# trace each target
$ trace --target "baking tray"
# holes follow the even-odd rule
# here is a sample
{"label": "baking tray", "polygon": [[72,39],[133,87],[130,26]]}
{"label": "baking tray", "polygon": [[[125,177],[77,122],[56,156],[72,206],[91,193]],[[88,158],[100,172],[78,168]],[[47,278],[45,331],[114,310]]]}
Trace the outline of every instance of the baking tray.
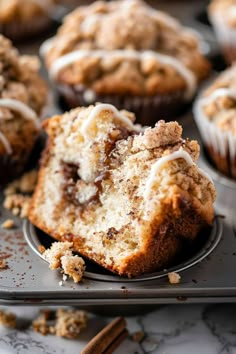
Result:
{"label": "baking tray", "polygon": [[[75,284],[69,279],[60,286],[62,276],[59,271],[50,271],[48,265],[42,258],[38,250],[38,245],[44,243],[48,246],[52,240],[42,234],[27,221],[15,217],[8,211],[0,207],[0,223],[9,218],[14,219],[16,227],[12,230],[0,230],[1,243],[0,248],[0,257],[8,257],[9,268],[0,272],[0,304],[4,305],[17,304],[31,305],[36,304],[48,305],[52,304],[90,306],[111,306],[115,305],[130,306],[141,306],[167,303],[220,302],[236,302],[236,278],[233,273],[236,268],[236,224],[234,216],[234,206],[236,198],[236,183],[226,178],[220,174],[211,166],[202,152],[200,163],[212,177],[217,188],[218,195],[215,207],[215,218],[213,228],[203,232],[201,242],[197,244],[195,253],[187,258],[183,258],[171,268],[163,271],[145,275],[131,280],[122,278],[106,271],[102,268],[87,261],[86,274],[81,284]],[[206,5],[207,1],[198,1],[194,2],[175,0],[167,2],[158,2],[158,6],[180,18],[187,25],[192,26],[202,33],[206,39],[204,46],[206,52],[212,59],[214,65],[221,68],[224,64],[219,55],[219,51],[205,13],[203,9]],[[196,139],[200,139],[190,111],[179,119],[184,129],[184,135]],[[57,97],[52,93],[50,97],[47,115],[58,113],[62,110],[57,103]],[[19,46],[23,53],[37,53],[41,41]],[[168,283],[167,273],[174,270],[181,274],[181,283],[177,285],[172,285]],[[156,1],[148,1],[155,6]],[[0,204],[2,204],[2,195],[0,195]],[[41,71],[45,76],[45,70]]]}

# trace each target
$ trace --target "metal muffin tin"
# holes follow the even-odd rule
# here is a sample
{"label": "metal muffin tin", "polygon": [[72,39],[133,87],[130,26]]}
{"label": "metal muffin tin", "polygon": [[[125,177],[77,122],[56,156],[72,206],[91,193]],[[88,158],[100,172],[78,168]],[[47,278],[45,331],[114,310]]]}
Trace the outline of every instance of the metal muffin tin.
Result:
{"label": "metal muffin tin", "polygon": [[[0,212],[0,223],[9,218],[14,219],[16,227],[12,230],[0,230],[1,243],[0,248],[0,259],[7,257],[8,268],[0,271],[0,304],[52,304],[90,306],[99,306],[120,305],[124,306],[151,305],[165,303],[188,302],[236,302],[236,278],[233,273],[236,268],[236,222],[234,216],[234,209],[236,205],[236,183],[223,176],[210,165],[203,152],[199,164],[210,174],[214,181],[217,189],[217,200],[215,206],[215,220],[212,229],[205,230],[202,235],[202,242],[196,246],[194,254],[183,258],[171,268],[162,271],[144,275],[134,279],[121,278],[88,261],[85,276],[81,284],[75,284],[70,280],[65,281],[60,287],[62,276],[59,271],[51,271],[38,250],[39,244],[49,245],[52,241],[48,236],[43,235],[27,221],[22,221],[1,207]],[[193,27],[202,32],[207,41],[206,49],[211,57],[218,57],[218,49],[211,29],[207,24],[206,17],[203,10],[208,1],[200,1],[190,2],[186,0],[179,1],[175,0],[157,4],[177,17],[178,17],[186,24]],[[183,117],[179,119],[184,129],[184,136],[201,140],[190,112]],[[180,273],[182,278],[179,285],[170,285],[166,274],[172,270]],[[35,42],[25,46],[21,46],[21,52],[36,53],[40,44]],[[59,106],[52,103],[48,115],[60,112]],[[2,205],[2,196],[0,196],[0,205]],[[155,6],[154,0],[149,2]]]}

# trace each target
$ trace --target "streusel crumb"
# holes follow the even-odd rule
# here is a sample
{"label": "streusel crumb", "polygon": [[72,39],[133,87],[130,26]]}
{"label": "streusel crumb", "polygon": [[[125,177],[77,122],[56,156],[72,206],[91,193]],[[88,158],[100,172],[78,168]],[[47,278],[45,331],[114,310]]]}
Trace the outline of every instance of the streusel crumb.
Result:
{"label": "streusel crumb", "polygon": [[6,229],[10,229],[14,227],[14,221],[12,219],[8,219],[2,223],[1,226],[1,227]]}
{"label": "streusel crumb", "polygon": [[23,194],[10,194],[5,197],[3,204],[4,208],[12,211],[13,215],[16,215],[22,217],[20,218],[24,218],[28,216],[31,198],[32,197],[21,195]]}
{"label": "streusel crumb", "polygon": [[7,264],[5,259],[0,259],[0,269],[6,269],[7,268]]}
{"label": "streusel crumb", "polygon": [[43,254],[45,260],[49,262],[49,266],[51,270],[57,269],[61,267],[61,259],[62,257],[67,255],[72,256],[72,251],[73,243],[71,242],[55,242],[51,245],[50,249],[47,249]]}
{"label": "streusel crumb", "polygon": [[38,318],[35,319],[32,323],[32,327],[34,331],[39,333],[43,335],[52,334],[55,332],[54,329],[54,327],[49,324],[49,321],[53,314],[53,312],[49,310],[42,310]]}
{"label": "streusel crumb", "polygon": [[79,337],[81,330],[85,329],[86,328],[88,319],[87,314],[86,312],[77,310],[72,310],[58,309],[56,313],[56,318],[55,333],[57,336],[64,337],[70,339],[75,339]]}
{"label": "streusel crumb", "polygon": [[84,273],[85,268],[85,264],[84,260],[80,257],[76,255],[75,256],[71,255],[66,255],[62,257],[61,258],[61,262],[62,268],[65,274],[72,278],[73,278],[74,282],[77,283],[81,281]]}
{"label": "streusel crumb", "polygon": [[178,273],[174,272],[171,272],[169,273],[168,274],[169,283],[171,284],[178,284],[180,283],[181,277]]}
{"label": "streusel crumb", "polygon": [[10,312],[6,312],[2,310],[0,310],[0,324],[3,326],[11,328],[15,328],[16,326],[16,315]]}

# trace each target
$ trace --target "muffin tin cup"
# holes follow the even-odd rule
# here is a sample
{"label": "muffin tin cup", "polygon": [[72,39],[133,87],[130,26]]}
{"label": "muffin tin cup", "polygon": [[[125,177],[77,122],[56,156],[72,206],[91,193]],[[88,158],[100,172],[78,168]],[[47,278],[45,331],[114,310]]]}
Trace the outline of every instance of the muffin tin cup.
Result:
{"label": "muffin tin cup", "polygon": [[52,24],[52,20],[46,15],[42,14],[32,18],[30,20],[22,22],[17,21],[6,23],[1,23],[0,21],[0,33],[14,41],[23,41],[23,40],[32,38],[41,33],[48,30]]}
{"label": "muffin tin cup", "polygon": [[[160,271],[149,273],[133,278],[125,278],[108,271],[104,268],[86,259],[86,270],[84,276],[86,278],[99,281],[116,282],[123,283],[140,282],[153,280],[162,278],[167,276],[169,272],[180,272],[188,269],[198,264],[206,258],[216,247],[221,239],[223,229],[221,219],[216,217],[211,228],[203,230],[199,236],[199,240],[201,237],[201,242],[197,245],[195,243],[196,249],[191,256],[186,259],[186,257],[182,258],[174,265]],[[43,245],[45,248],[49,248],[52,243],[56,241],[42,232],[27,220],[25,220],[23,226],[23,232],[26,240],[30,247],[40,258],[46,262],[39,250],[39,246]]]}
{"label": "muffin tin cup", "polygon": [[175,93],[163,95],[158,95],[150,97],[132,96],[106,95],[96,94],[90,90],[81,89],[80,87],[69,85],[61,84],[56,86],[60,95],[67,108],[74,108],[80,106],[87,106],[97,102],[114,104],[118,109],[125,109],[135,113],[136,117],[137,117],[136,122],[141,124],[154,126],[157,121],[161,119],[168,121],[181,114],[186,110],[188,103],[184,97],[184,93],[179,91]]}
{"label": "muffin tin cup", "polygon": [[223,54],[227,63],[230,64],[234,61],[236,60],[236,29],[232,28],[224,21],[222,16],[220,15],[211,14],[210,19],[211,22],[213,26],[216,36],[221,48]]}
{"label": "muffin tin cup", "polygon": [[195,120],[199,130],[205,147],[208,152],[210,158],[215,165],[219,171],[223,173],[229,177],[236,179],[236,137],[229,131],[223,131],[205,117],[202,111],[200,104],[200,96],[195,102],[193,111]]}
{"label": "muffin tin cup", "polygon": [[19,160],[15,160],[9,155],[0,156],[0,188],[10,182],[15,178],[19,177],[19,175],[23,172],[24,168],[29,156],[29,154],[25,154],[25,156],[20,158]]}

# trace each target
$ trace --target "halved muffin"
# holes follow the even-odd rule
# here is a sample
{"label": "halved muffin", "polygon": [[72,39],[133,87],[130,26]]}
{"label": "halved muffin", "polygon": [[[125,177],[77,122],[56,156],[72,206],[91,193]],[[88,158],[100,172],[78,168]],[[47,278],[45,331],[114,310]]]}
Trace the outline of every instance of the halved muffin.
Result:
{"label": "halved muffin", "polygon": [[0,185],[10,181],[13,177],[17,177],[22,171],[33,148],[40,131],[40,124],[39,117],[42,110],[46,103],[47,97],[47,87],[44,81],[39,77],[39,62],[36,57],[24,56],[20,56],[17,50],[14,48],[9,40],[0,35]]}
{"label": "halved muffin", "polygon": [[140,0],[121,0],[108,2],[99,1],[89,6],[80,7],[66,17],[63,24],[59,29],[55,37],[44,44],[42,50],[50,76],[54,80],[59,91],[69,107],[85,106],[97,102],[105,102],[113,104],[120,109],[124,108],[135,112],[139,122],[146,125],[154,125],[158,116],[168,119],[174,115],[178,115],[193,97],[199,84],[208,74],[210,65],[201,52],[199,38],[193,30],[184,27],[177,21],[167,14],[152,8]]}
{"label": "halved muffin", "polygon": [[118,111],[114,106],[107,104],[98,104],[87,108],[77,108],[61,116],[54,116],[43,124],[49,136],[47,148],[44,153],[39,174],[39,178],[33,198],[29,217],[32,223],[56,239],[73,242],[74,250],[112,271],[130,277],[153,271],[168,265],[172,262],[186,241],[192,242],[203,227],[213,222],[213,204],[215,197],[215,189],[210,179],[195,163],[199,154],[199,144],[195,141],[183,140],[181,137],[182,129],[177,122],[166,123],[162,120],[153,128],[142,129],[133,123],[134,115],[127,111]]}

